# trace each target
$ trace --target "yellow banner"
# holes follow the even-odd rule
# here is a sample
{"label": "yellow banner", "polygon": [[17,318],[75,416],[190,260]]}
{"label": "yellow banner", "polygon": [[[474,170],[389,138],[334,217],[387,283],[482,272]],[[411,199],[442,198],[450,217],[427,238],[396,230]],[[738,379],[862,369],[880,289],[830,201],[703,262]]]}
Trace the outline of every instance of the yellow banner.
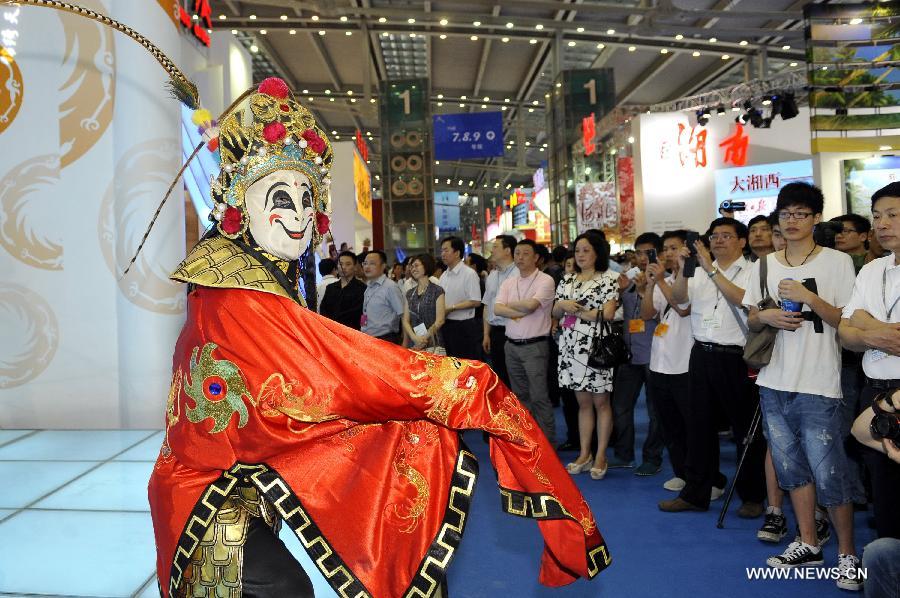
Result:
{"label": "yellow banner", "polygon": [[372,219],[371,180],[365,165],[358,155],[354,151],[354,181],[356,193],[356,202],[357,210],[361,216],[371,223]]}

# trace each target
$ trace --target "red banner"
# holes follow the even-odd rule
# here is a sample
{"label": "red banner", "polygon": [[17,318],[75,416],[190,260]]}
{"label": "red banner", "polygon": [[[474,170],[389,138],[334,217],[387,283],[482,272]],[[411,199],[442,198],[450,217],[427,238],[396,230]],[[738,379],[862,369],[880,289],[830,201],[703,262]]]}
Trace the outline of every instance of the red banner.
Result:
{"label": "red banner", "polygon": [[633,240],[636,232],[634,195],[634,184],[633,161],[632,157],[623,157],[617,159],[617,179],[619,195],[620,234],[623,242],[627,240]]}

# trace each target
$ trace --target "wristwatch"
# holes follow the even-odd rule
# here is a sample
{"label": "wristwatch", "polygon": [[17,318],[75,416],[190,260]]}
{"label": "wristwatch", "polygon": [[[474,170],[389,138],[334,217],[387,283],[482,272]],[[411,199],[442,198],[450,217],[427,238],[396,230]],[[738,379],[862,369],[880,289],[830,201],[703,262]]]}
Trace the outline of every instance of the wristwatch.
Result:
{"label": "wristwatch", "polygon": [[707,274],[710,279],[714,278],[719,272],[719,271],[718,267],[714,267],[712,271],[708,272]]}

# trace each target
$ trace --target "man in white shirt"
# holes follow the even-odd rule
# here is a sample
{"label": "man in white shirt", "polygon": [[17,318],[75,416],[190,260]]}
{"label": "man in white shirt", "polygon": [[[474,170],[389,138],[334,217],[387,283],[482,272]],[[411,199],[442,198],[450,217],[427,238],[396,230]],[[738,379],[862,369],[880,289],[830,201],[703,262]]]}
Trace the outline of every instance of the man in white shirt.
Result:
{"label": "man in white shirt", "polygon": [[482,338],[482,323],[475,320],[475,309],[481,302],[481,291],[479,279],[475,271],[463,263],[463,257],[465,245],[461,238],[452,236],[441,241],[441,258],[447,268],[440,277],[440,286],[445,290],[446,320],[442,331],[444,338],[446,351],[449,356],[467,359],[481,360]]}
{"label": "man in white shirt", "polygon": [[[856,351],[865,351],[862,363],[867,382],[860,396],[860,406],[863,411],[871,407],[875,395],[900,386],[900,183],[894,182],[877,191],[872,198],[873,225],[875,237],[882,247],[892,253],[867,264],[860,270],[850,299],[843,311],[839,332],[844,347]],[[880,537],[900,537],[900,466],[879,453],[864,448],[864,458],[871,475],[876,530]]]}
{"label": "man in white shirt", "polygon": [[485,306],[483,313],[483,341],[482,346],[486,355],[490,356],[492,368],[506,385],[510,387],[510,381],[506,366],[506,360],[504,348],[506,343],[506,330],[507,319],[494,314],[494,305],[500,287],[505,280],[516,273],[516,267],[513,261],[513,253],[518,241],[512,235],[499,235],[493,240],[491,258],[497,267],[489,273],[486,280],[484,296],[482,302]]}
{"label": "man in white shirt", "polygon": [[[691,417],[689,406],[689,359],[693,341],[690,318],[690,303],[675,303],[671,286],[680,266],[678,256],[682,248],[686,247],[687,230],[666,231],[662,236],[661,263],[652,263],[647,266],[648,286],[641,303],[641,319],[656,318],[658,322],[653,334],[646,388],[648,402],[655,406],[659,423],[675,476],[662,485],[665,489],[679,493],[685,486],[685,464],[687,453],[687,422]],[[672,271],[672,275],[666,276],[666,270]]]}
{"label": "man in white shirt", "polygon": [[321,306],[327,286],[339,280],[338,276],[337,263],[332,258],[323,258],[320,262],[318,267],[322,280],[317,286],[317,298],[316,309],[321,314]]}
{"label": "man in white shirt", "polygon": [[[711,223],[709,237],[712,255],[699,240],[694,245],[698,267],[693,278],[684,278],[684,261],[689,249],[681,250],[679,270],[673,281],[673,298],[676,304],[691,303],[691,325],[694,342],[689,363],[690,417],[687,422],[687,456],[685,466],[685,485],[678,498],[660,502],[659,509],[669,512],[707,510],[714,494],[719,497],[728,480],[719,470],[719,442],[715,423],[717,409],[721,409],[731,424],[737,444],[741,446],[753,420],[758,402],[756,389],[749,377],[743,357],[747,326],[745,312],[741,307],[751,264],[742,254],[748,234],[745,224],[731,218],[718,218]],[[750,444],[741,474],[737,480],[737,492],[743,503],[738,511],[739,517],[752,518],[762,516],[765,493],[764,468],[764,446],[757,435]]]}
{"label": "man in white shirt", "polygon": [[513,391],[522,403],[531,413],[551,444],[555,444],[555,426],[553,409],[548,394],[547,381],[551,318],[551,310],[555,296],[555,287],[553,278],[539,270],[537,246],[534,241],[526,239],[517,243],[515,251],[515,264],[519,274],[510,277],[501,284],[494,308],[496,314],[507,318],[505,355]]}
{"label": "man in white shirt", "polygon": [[[774,567],[803,567],[822,564],[824,560],[816,532],[815,507],[817,502],[828,508],[839,543],[837,586],[842,589],[859,590],[862,586],[853,538],[853,500],[862,498],[856,494],[844,445],[851,423],[841,410],[840,349],[837,333],[842,308],[850,301],[855,273],[851,257],[835,250],[818,246],[813,237],[814,226],[821,220],[824,199],[819,189],[807,183],[789,183],[780,190],[776,206],[786,249],[766,256],[766,280],[761,281],[761,262],[754,264],[743,303],[750,309],[749,328],[758,332],[767,326],[778,329],[769,363],[761,368],[757,377],[762,415],[779,485],[789,492],[801,535],[782,554],[768,558],[767,563]],[[761,310],[757,307],[767,296],[780,302],[780,307]]]}

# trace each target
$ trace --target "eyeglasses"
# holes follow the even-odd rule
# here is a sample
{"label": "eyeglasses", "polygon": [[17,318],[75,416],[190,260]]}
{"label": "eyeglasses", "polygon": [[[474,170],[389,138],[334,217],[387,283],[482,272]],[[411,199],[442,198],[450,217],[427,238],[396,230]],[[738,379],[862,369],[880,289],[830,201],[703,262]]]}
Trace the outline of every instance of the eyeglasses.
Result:
{"label": "eyeglasses", "polygon": [[858,233],[858,231],[854,229],[845,228],[837,232],[837,234],[843,234]]}
{"label": "eyeglasses", "polygon": [[737,238],[736,235],[729,233],[715,233],[717,234],[712,234],[708,237],[711,241],[715,241],[719,240],[726,241]]}
{"label": "eyeglasses", "polygon": [[804,220],[808,218],[814,214],[811,212],[792,212],[783,210],[778,212],[778,216],[779,220],[786,220],[790,219],[799,220]]}

